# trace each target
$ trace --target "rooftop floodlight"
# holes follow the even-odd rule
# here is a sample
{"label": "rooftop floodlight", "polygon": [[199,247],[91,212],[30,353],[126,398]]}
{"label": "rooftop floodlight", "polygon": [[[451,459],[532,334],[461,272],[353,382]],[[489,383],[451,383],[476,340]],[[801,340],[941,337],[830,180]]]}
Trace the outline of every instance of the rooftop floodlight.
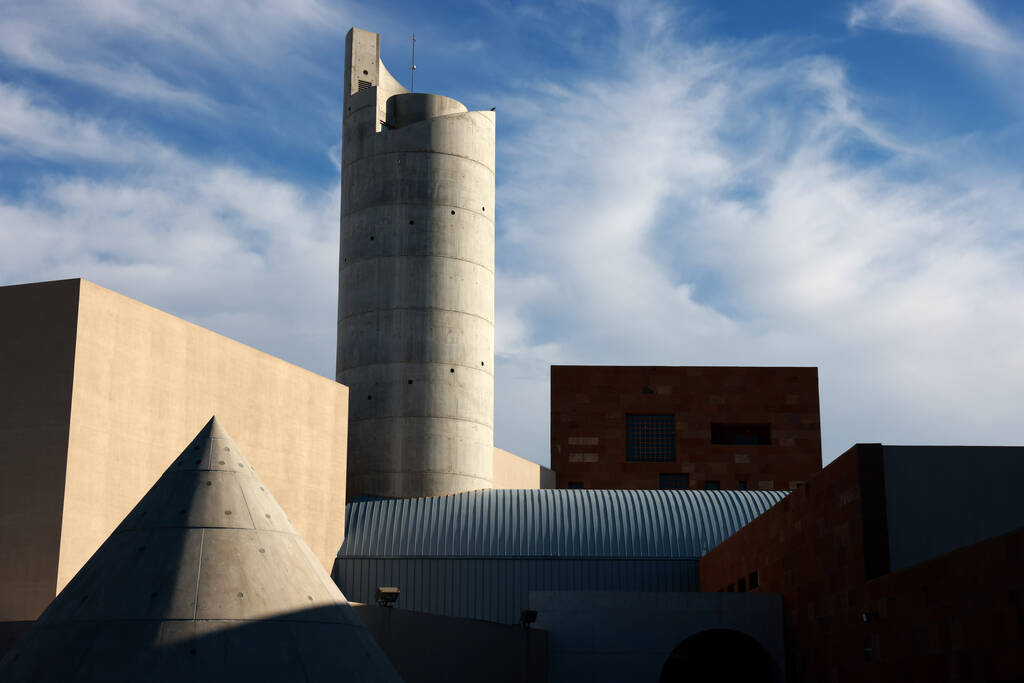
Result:
{"label": "rooftop floodlight", "polygon": [[378,605],[391,608],[400,596],[400,589],[397,587],[386,587],[382,586],[377,588],[375,598]]}
{"label": "rooftop floodlight", "polygon": [[529,629],[531,625],[536,621],[538,613],[536,610],[522,610],[520,617],[520,623],[523,628]]}

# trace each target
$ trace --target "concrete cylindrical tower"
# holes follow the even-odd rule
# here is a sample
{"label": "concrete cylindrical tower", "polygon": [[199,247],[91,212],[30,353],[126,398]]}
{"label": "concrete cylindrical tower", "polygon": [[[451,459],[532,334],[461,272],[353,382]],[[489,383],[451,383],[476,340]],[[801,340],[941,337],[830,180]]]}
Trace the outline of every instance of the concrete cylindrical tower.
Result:
{"label": "concrete cylindrical tower", "polygon": [[494,259],[494,112],[474,112],[448,97],[406,92],[379,61],[379,35],[353,28],[347,36],[342,158],[341,249],[336,379],[351,388],[348,454],[348,500],[360,495],[411,497],[441,495],[492,486],[493,451]]}

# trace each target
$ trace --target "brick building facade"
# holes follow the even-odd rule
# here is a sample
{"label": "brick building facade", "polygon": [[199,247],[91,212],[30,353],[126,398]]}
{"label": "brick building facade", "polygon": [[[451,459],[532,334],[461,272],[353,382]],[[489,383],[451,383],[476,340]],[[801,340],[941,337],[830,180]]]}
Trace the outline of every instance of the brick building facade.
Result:
{"label": "brick building facade", "polygon": [[822,467],[817,368],[734,367],[551,366],[551,463],[559,488],[649,489],[666,488],[795,490]]}
{"label": "brick building facade", "polygon": [[[792,494],[704,556],[700,563],[701,591],[781,593],[784,603],[788,681],[967,681],[1024,679],[1024,592],[1019,579],[1024,553],[1024,527],[1004,496],[1013,472],[995,464],[989,477],[975,469],[974,478],[981,483],[973,496],[964,483],[937,489],[927,484],[948,478],[941,466],[943,454],[964,455],[958,459],[978,466],[995,456],[1006,462],[1021,461],[1024,449],[920,448],[921,459],[878,444],[858,444]],[[901,460],[924,486],[915,491],[893,484]],[[980,540],[938,555],[934,549],[968,541],[974,536]],[[905,500],[920,514],[909,518],[901,509]]]}

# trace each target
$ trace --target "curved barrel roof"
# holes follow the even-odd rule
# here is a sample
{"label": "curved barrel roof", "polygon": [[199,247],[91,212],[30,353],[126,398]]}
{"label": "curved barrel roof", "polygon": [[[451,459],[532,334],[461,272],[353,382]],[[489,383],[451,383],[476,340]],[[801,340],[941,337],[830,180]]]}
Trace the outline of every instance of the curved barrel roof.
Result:
{"label": "curved barrel roof", "polygon": [[446,496],[409,499],[357,499],[346,507],[346,536],[338,557],[545,557],[574,558],[699,558],[786,496],[785,491],[624,490],[545,490],[481,490]]}

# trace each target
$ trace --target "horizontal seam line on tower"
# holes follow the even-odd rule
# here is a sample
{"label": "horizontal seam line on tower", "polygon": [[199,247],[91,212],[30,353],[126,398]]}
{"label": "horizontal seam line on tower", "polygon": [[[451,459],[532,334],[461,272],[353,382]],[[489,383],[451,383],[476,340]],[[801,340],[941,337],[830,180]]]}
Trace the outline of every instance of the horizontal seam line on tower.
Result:
{"label": "horizontal seam line on tower", "polygon": [[[343,271],[359,263],[370,261],[388,259],[410,258],[418,256],[411,254],[401,254],[392,256],[375,256],[368,258],[360,259],[351,263],[342,262],[342,266],[339,269],[339,274]],[[478,266],[493,276],[495,273],[494,269],[486,267],[478,262],[463,258],[458,257],[433,255],[428,254],[426,255],[417,255],[421,258],[432,258],[459,261],[472,264]]]}
{"label": "horizontal seam line on tower", "polygon": [[697,556],[651,556],[629,555],[616,556],[600,555],[568,555],[560,553],[548,555],[523,555],[513,554],[479,555],[461,555],[449,554],[427,555],[368,554],[352,555],[346,555],[338,554],[335,559],[364,560],[368,559],[411,560],[434,559],[449,560],[486,560],[503,561],[511,559],[524,560],[542,560],[549,561],[553,560],[576,561],[584,560],[593,561],[676,561],[698,562],[702,558]]}
{"label": "horizontal seam line on tower", "polygon": [[493,227],[495,220],[492,215],[488,215],[479,211],[459,205],[453,204],[426,202],[388,202],[365,205],[360,208],[350,211],[342,211],[339,218],[343,221],[347,217],[352,216],[367,210],[381,207],[408,206],[448,207],[457,208],[468,213],[485,218]]}
{"label": "horizontal seam line on tower", "polygon": [[[493,423],[485,423],[465,418],[443,416],[423,415],[414,415],[402,414],[400,415],[392,415],[376,416],[363,418],[353,417],[350,414],[350,422],[360,421],[387,420],[398,418],[427,419],[436,419],[457,421],[470,423],[493,429]],[[448,472],[434,472],[440,474],[457,474]]]}
{"label": "horizontal seam line on tower", "polygon": [[381,152],[359,157],[345,164],[341,167],[342,177],[344,174],[345,169],[350,167],[357,163],[382,156],[402,154],[434,154],[464,159],[484,168],[493,176],[495,175],[495,170],[478,160],[468,156],[446,152],[431,150],[397,150],[393,151]]}
{"label": "horizontal seam line on tower", "polygon": [[459,310],[428,306],[405,306],[401,307],[377,308],[359,313],[355,313],[339,318],[338,324],[350,319],[367,315],[378,314],[383,311],[440,311],[459,314],[473,317],[488,323],[493,326],[495,321],[476,314]]}
{"label": "horizontal seam line on tower", "polygon": [[481,370],[476,366],[457,362],[425,361],[412,361],[400,360],[402,361],[384,362],[368,363],[360,365],[355,365],[342,368],[343,371],[359,368],[379,366],[406,365],[434,365],[442,367],[457,367],[462,368],[476,372],[480,372],[486,375],[491,375],[492,373],[486,370]]}

